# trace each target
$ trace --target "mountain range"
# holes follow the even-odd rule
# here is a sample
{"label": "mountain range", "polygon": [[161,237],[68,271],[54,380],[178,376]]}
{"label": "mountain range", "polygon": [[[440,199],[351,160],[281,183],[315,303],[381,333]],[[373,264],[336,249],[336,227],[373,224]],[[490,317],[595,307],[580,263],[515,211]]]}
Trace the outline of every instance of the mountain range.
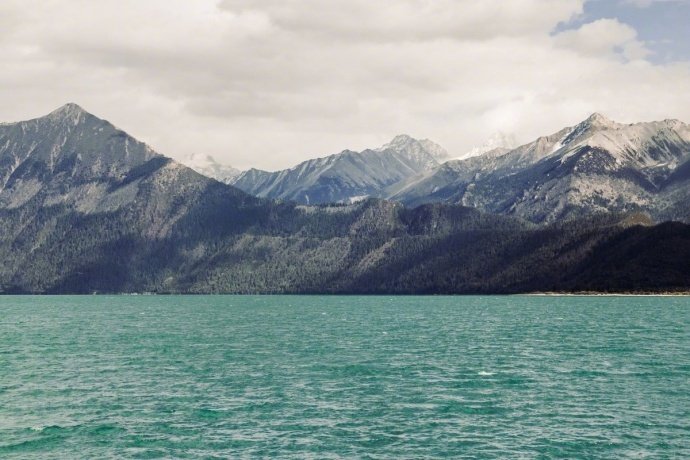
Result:
{"label": "mountain range", "polygon": [[420,141],[401,135],[384,147],[359,153],[347,151],[331,156],[301,163],[294,168],[273,173],[250,169],[227,182],[253,195],[291,200],[302,203],[346,202],[368,196],[397,201],[409,206],[431,203],[460,204],[492,213],[516,216],[537,223],[545,223],[603,212],[645,212],[656,221],[674,220],[689,221],[690,213],[686,205],[690,196],[690,126],[677,120],[630,124],[615,123],[597,112],[580,123],[514,148],[505,147],[513,142],[507,135],[494,138],[462,159],[449,160],[445,150],[428,140]]}
{"label": "mountain range", "polygon": [[[24,122],[0,123],[0,293],[82,293],[105,292],[212,293],[502,293],[541,291],[686,291],[690,282],[690,226],[677,222],[654,223],[661,215],[688,219],[681,205],[687,186],[687,125],[673,121],[633,125],[617,125],[597,115],[578,125],[505,153],[489,152],[467,160],[443,162],[448,155],[434,143],[400,136],[381,148],[357,153],[347,151],[269,176],[256,196],[197,172],[158,153],[121,130],[71,103],[45,116]],[[649,200],[631,205],[607,201],[591,204],[573,192],[577,180],[611,181],[615,193],[628,193],[620,184],[632,184],[634,193]],[[425,195],[412,193],[444,171],[448,174]],[[342,201],[338,204],[304,204],[308,201]],[[231,182],[238,185],[249,176],[245,172]],[[557,201],[563,183],[569,186]]]}
{"label": "mountain range", "polygon": [[436,144],[428,140],[417,140],[407,135],[398,135],[389,143],[377,149],[370,149],[359,152],[347,150],[331,156],[305,161],[290,169],[274,172],[251,169],[232,178],[229,183],[251,194],[262,197],[294,201],[305,204],[316,204],[355,201],[364,197],[376,195],[386,187],[438,166],[448,155],[446,151]]}
{"label": "mountain range", "polygon": [[382,196],[411,205],[433,202],[455,203],[478,208],[487,212],[518,216],[537,223],[548,222],[606,212],[646,212],[656,221],[673,220],[688,221],[690,214],[686,205],[690,196],[690,126],[677,120],[630,124],[616,123],[599,114],[594,114],[582,122],[507,152],[495,151],[462,161],[450,161],[433,170],[409,179],[385,190]]}

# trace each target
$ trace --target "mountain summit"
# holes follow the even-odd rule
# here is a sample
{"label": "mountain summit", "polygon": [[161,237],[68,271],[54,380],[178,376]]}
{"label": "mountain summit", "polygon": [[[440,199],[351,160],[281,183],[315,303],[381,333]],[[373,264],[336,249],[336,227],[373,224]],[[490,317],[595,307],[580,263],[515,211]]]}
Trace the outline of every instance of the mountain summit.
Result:
{"label": "mountain summit", "polygon": [[419,162],[421,164],[435,166],[435,164],[448,158],[448,152],[442,147],[436,143],[428,139],[424,139],[418,140],[406,134],[401,134],[396,136],[388,143],[374,150],[380,152],[392,150],[404,155],[411,160]]}
{"label": "mountain summit", "polygon": [[131,170],[144,164],[158,156],[151,148],[128,135],[108,122],[90,114],[76,104],[67,104],[43,117],[21,122],[0,125],[0,189],[6,200],[11,191],[15,200],[20,196],[26,199],[46,184],[71,178],[83,181],[111,179],[120,181]]}
{"label": "mountain summit", "polygon": [[609,127],[614,126],[617,124],[611,120],[604,115],[598,112],[593,112],[584,122],[592,126],[605,127]]}
{"label": "mountain summit", "polygon": [[56,120],[79,117],[86,115],[90,115],[82,107],[75,103],[68,103],[50,112],[46,117]]}

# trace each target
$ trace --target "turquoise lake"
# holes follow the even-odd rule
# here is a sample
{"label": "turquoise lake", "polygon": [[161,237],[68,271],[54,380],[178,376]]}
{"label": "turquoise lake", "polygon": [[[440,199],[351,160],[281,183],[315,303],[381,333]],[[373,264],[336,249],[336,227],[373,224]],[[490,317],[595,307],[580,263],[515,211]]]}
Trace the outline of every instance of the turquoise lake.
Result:
{"label": "turquoise lake", "polygon": [[94,296],[26,297],[0,296],[0,459],[199,458],[690,458],[690,297],[354,297],[288,296]]}

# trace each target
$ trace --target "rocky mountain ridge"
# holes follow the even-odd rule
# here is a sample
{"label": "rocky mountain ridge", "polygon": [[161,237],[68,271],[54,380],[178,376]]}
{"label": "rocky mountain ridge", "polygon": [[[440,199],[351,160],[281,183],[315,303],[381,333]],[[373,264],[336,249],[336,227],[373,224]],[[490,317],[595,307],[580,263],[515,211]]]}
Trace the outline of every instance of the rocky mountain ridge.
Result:
{"label": "rocky mountain ridge", "polygon": [[342,202],[350,202],[377,194],[387,186],[437,166],[448,156],[447,152],[436,144],[428,140],[418,140],[406,135],[398,135],[390,142],[377,149],[368,149],[361,152],[346,150],[334,155],[306,161],[286,170],[270,172],[253,169],[244,172],[234,178],[229,183],[255,196],[293,201],[304,204],[316,204]]}
{"label": "rocky mountain ridge", "polygon": [[492,152],[465,160],[449,161],[435,169],[407,179],[384,190],[380,196],[413,206],[430,202],[456,203],[474,207],[488,212],[519,216],[538,223],[578,217],[597,212],[646,212],[658,220],[687,220],[689,215],[682,205],[690,195],[690,184],[686,170],[690,170],[690,126],[677,120],[630,124],[616,123],[599,114],[594,114],[580,123],[507,152]]}
{"label": "rocky mountain ridge", "polygon": [[[646,212],[656,221],[673,220],[689,221],[690,213],[683,204],[690,198],[690,127],[677,120],[624,124],[615,122],[596,112],[581,122],[512,149],[503,146],[483,148],[467,158],[450,160],[446,151],[431,141],[419,141],[403,135],[382,147],[361,152],[344,151],[339,154],[307,161],[287,170],[272,173],[253,169],[236,176],[230,183],[253,195],[310,204],[349,202],[367,197],[376,197],[400,202],[408,206],[439,202],[475,207],[486,212],[516,216],[537,223],[547,223],[605,212]],[[490,145],[508,145],[503,136]]]}

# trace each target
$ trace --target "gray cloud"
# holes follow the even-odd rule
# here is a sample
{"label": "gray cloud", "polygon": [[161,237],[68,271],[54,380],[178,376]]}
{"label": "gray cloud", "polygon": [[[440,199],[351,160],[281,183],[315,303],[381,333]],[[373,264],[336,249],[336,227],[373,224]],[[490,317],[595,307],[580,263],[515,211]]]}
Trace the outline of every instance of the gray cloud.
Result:
{"label": "gray cloud", "polygon": [[358,0],[327,2],[316,0],[258,0],[249,2],[242,0],[222,0],[220,8],[233,12],[260,11],[268,15],[276,26],[297,33],[302,33],[330,41],[339,40],[400,42],[406,40],[431,40],[440,38],[465,39],[484,39],[502,35],[510,36],[544,32],[552,29],[555,22],[565,19],[581,11],[581,2],[577,0],[513,0],[509,2],[495,2],[456,0],[378,0],[374,6],[369,0]]}
{"label": "gray cloud", "polygon": [[690,119],[690,105],[684,95],[690,94],[689,64],[653,65],[646,61],[646,45],[638,39],[634,29],[613,19],[590,22],[575,30],[552,34],[557,25],[581,13],[583,0],[521,0],[498,2],[443,0],[320,1],[314,0],[194,0],[100,0],[59,0],[54,2],[7,0],[0,8],[0,27],[8,21],[16,26],[0,31],[0,50],[5,58],[0,76],[0,119],[8,121],[39,115],[72,100],[146,141],[163,153],[180,158],[192,153],[211,154],[238,167],[282,168],[308,157],[379,145],[400,132],[434,139],[455,153],[462,153],[498,130],[515,133],[523,141],[575,122],[596,110],[623,121],[672,117]]}

